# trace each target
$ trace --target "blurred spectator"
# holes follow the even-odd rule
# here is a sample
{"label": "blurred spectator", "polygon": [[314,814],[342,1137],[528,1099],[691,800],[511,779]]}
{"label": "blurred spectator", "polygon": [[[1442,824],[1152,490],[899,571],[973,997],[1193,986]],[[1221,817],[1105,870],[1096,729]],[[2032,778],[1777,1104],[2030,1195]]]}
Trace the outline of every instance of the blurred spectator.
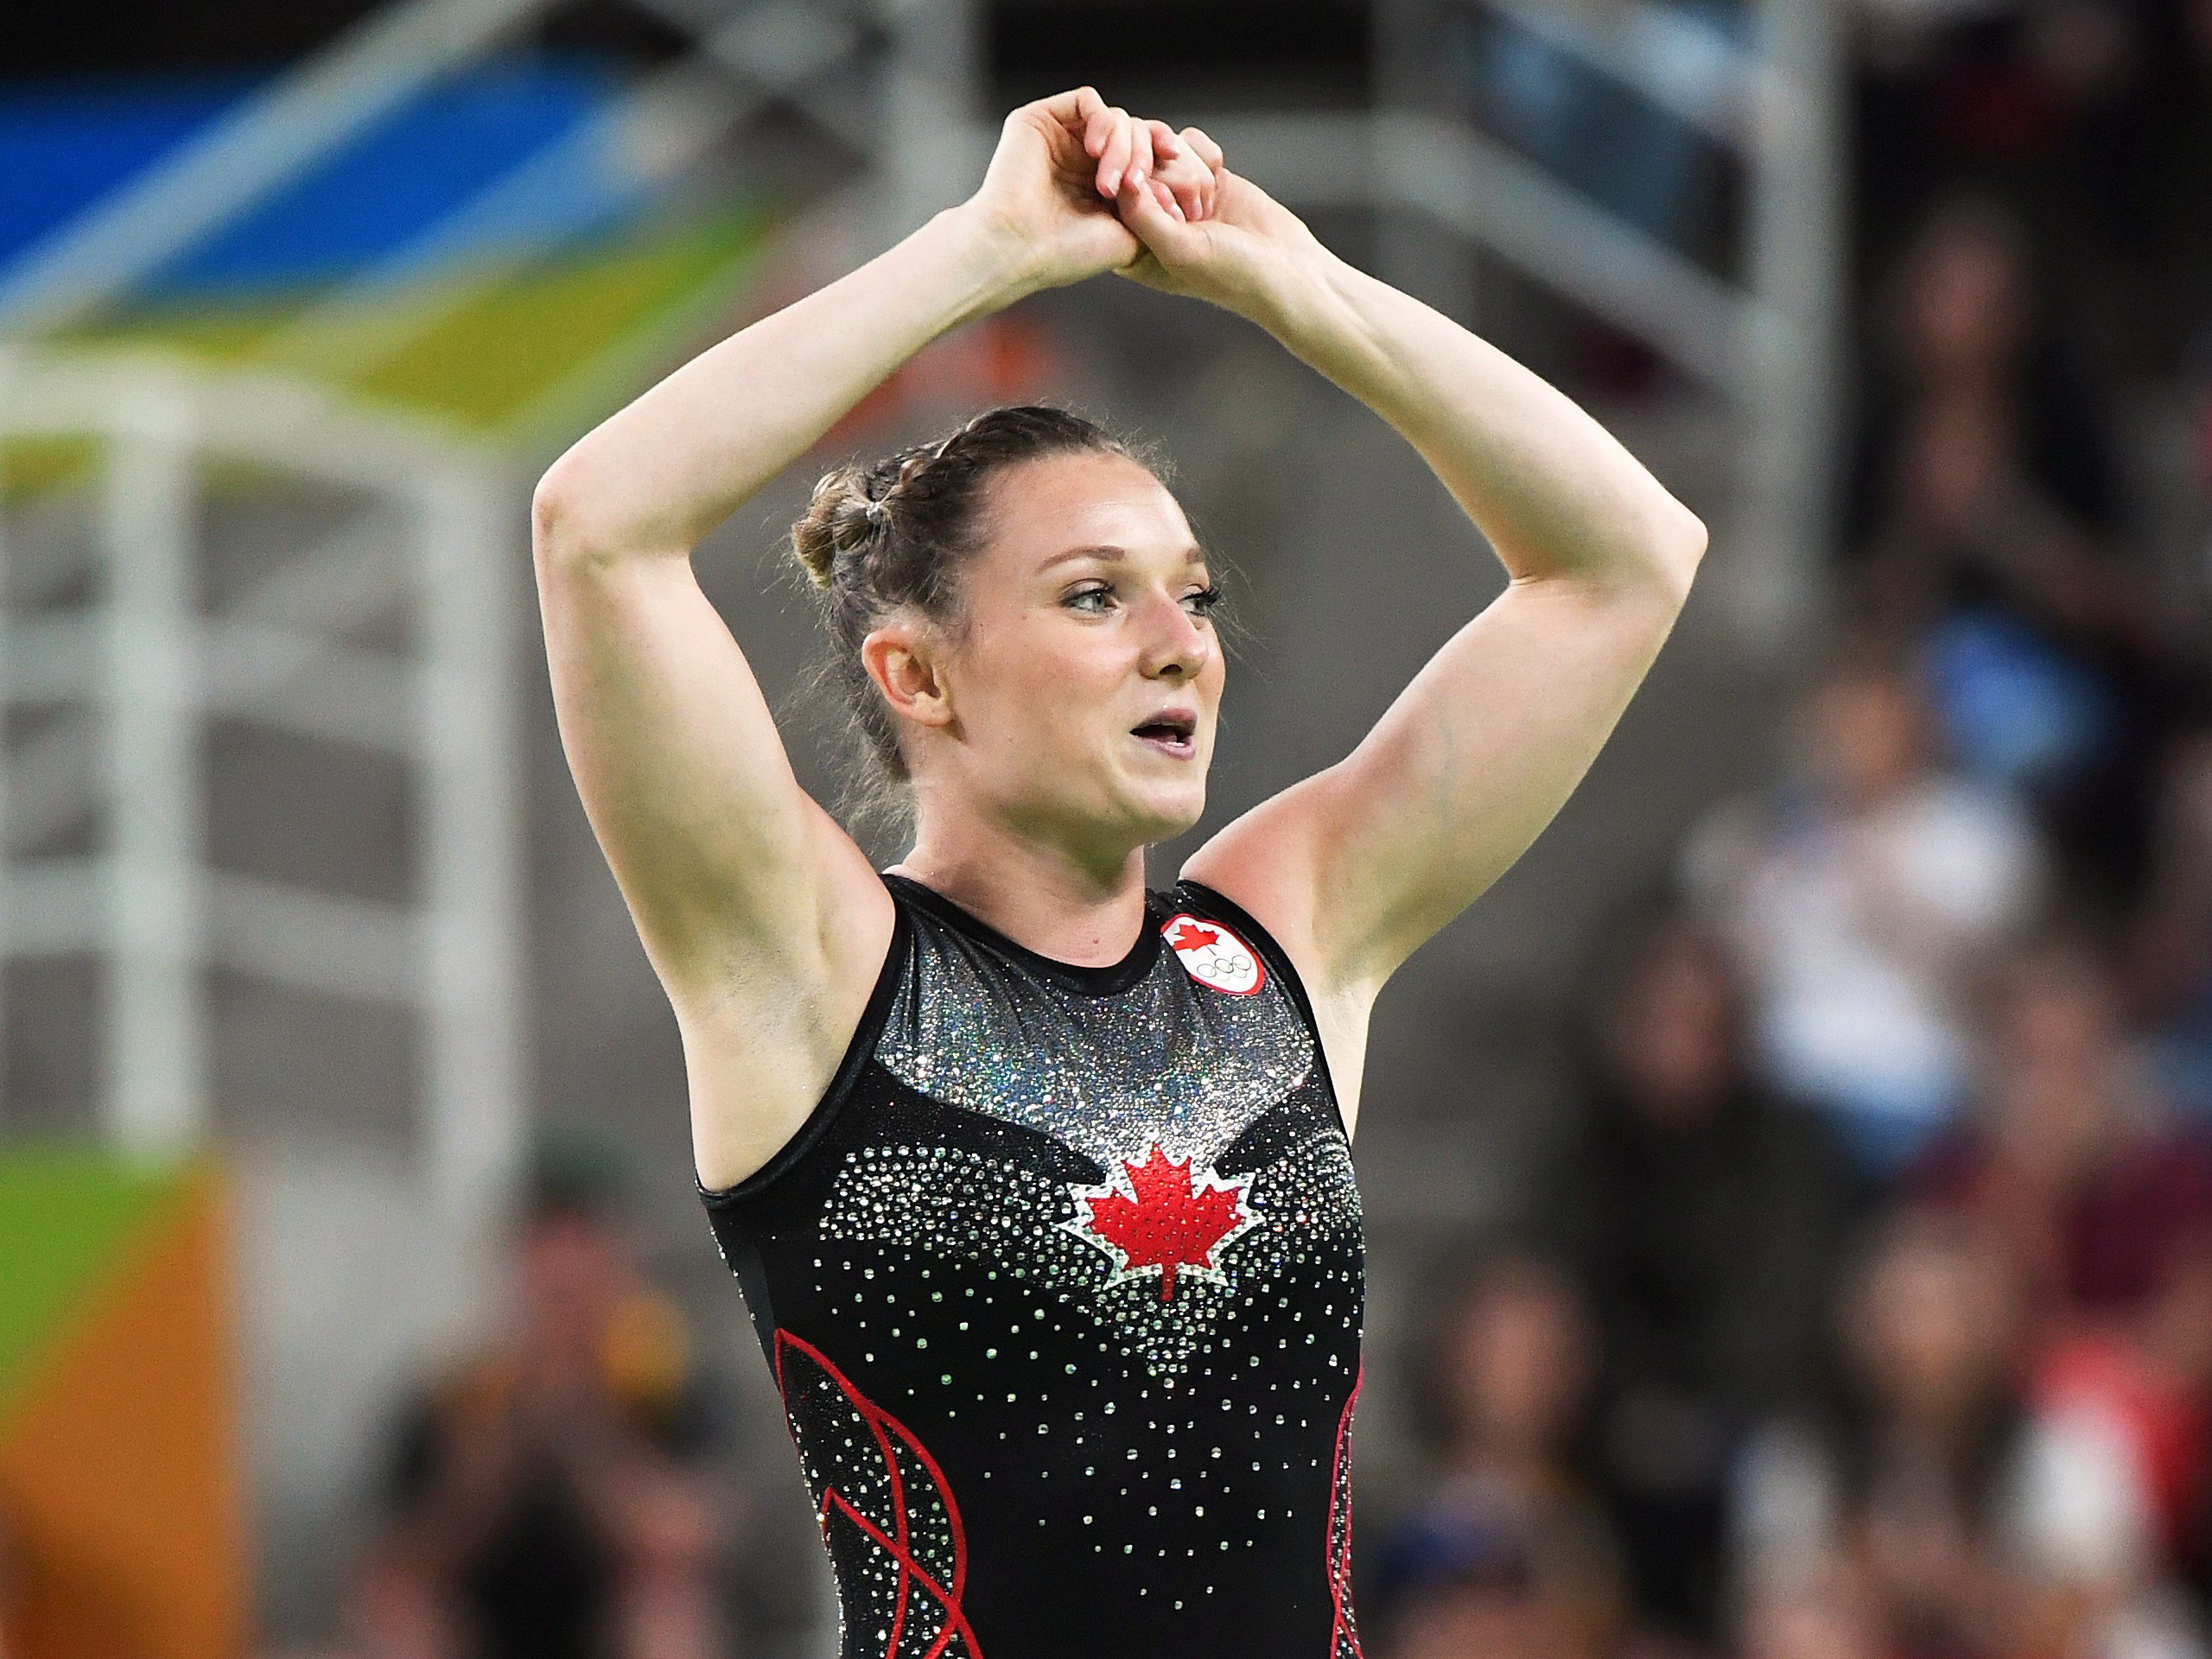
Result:
{"label": "blurred spectator", "polygon": [[1921,1190],[1936,1200],[1972,1212],[2001,1236],[2034,1314],[2069,1325],[2132,1313],[2164,1284],[2178,1249],[2212,1224],[2212,1146],[2201,1135],[2174,1132],[2128,1065],[2117,991],[2102,962],[2083,944],[2046,944],[2007,963],[1992,976],[1986,1080],[1977,1118],[1935,1150],[1917,1176]]}
{"label": "blurred spectator", "polygon": [[1903,233],[1928,207],[1931,193],[1961,181],[1993,192],[2028,213],[2093,290],[2107,296],[2126,346],[2146,363],[2170,361],[2169,317],[2183,291],[2174,283],[2192,212],[2175,152],[2190,149],[2191,101],[2202,97],[2205,76],[2192,62],[2188,14],[2201,0],[1857,0],[1856,140],[1862,254],[1876,266],[1887,263]]}
{"label": "blurred spectator", "polygon": [[2146,1048],[2152,1077],[2164,1096],[2202,1124],[2212,1125],[2212,741],[2201,739],[2177,750],[2171,763],[2159,817],[2159,846],[2148,892],[2130,932],[2131,997],[2150,1031]]}
{"label": "blurred spectator", "polygon": [[1514,1535],[1470,1528],[1437,1541],[1440,1547],[1414,1569],[1414,1578],[1402,1587],[1383,1650],[1392,1659],[1555,1659],[1587,1649],[1561,1640],[1561,1631],[1536,1592],[1536,1574],[1524,1541]]}
{"label": "blurred spectator", "polygon": [[604,1196],[557,1177],[539,1191],[514,1243],[512,1328],[487,1351],[436,1381],[408,1402],[390,1459],[390,1524],[372,1548],[353,1598],[365,1659],[717,1659],[729,1652],[716,1601],[715,1574],[728,1525],[703,1465],[717,1439],[678,1314],[643,1281],[602,1211]]}
{"label": "blurred spectator", "polygon": [[1548,1191],[1592,1301],[1600,1345],[1599,1426],[1593,1455],[1618,1524],[1639,1611],[1669,1634],[1709,1646],[1719,1637],[1727,1470],[1747,1427],[1796,1397],[1810,1376],[1847,1211],[1849,1179],[1842,1154],[1821,1118],[1774,1098],[1745,1070],[1742,994],[1718,942],[1687,917],[1670,910],[1633,929],[1610,979],[1597,988],[1586,1122]]}
{"label": "blurred spectator", "polygon": [[[2167,1624],[2190,1620],[2201,1633],[2212,1600],[2212,1235],[2199,1231],[2173,1250],[2159,1282],[2126,1319],[2079,1328],[2050,1342],[2037,1360],[2034,1396],[2041,1410],[2093,1424],[2110,1440],[2110,1456],[2138,1493],[2158,1554],[2196,1595],[2194,1611],[2164,1611]],[[2161,1586],[2146,1583],[2141,1595],[2153,1607]]]}
{"label": "blurred spectator", "polygon": [[1563,1659],[1597,1659],[1609,1652],[1621,1626],[1624,1598],[1618,1555],[1605,1517],[1581,1473],[1579,1450],[1593,1354],[1587,1319],[1570,1282],[1535,1255],[1507,1255],[1484,1264],[1447,1308],[1422,1377],[1431,1433],[1442,1450],[1439,1476],[1427,1499],[1385,1535],[1376,1556],[1374,1605],[1387,1630],[1403,1631],[1397,1651],[1427,1656],[1459,1651],[1448,1644],[1473,1632],[1487,1632],[1508,1651]]}
{"label": "blurred spectator", "polygon": [[1827,1112],[1865,1176],[1880,1180],[1921,1151],[1961,1104],[1970,1070],[1959,1003],[1966,980],[2039,903],[2043,862],[2032,829],[2007,799],[1938,769],[1915,687],[1894,665],[1868,656],[1843,658],[1814,689],[1802,725],[1799,760],[1792,775],[1763,797],[1724,804],[1694,833],[1684,860],[1688,888],[1744,964],[1751,989],[1758,1062],[1771,1087]]}
{"label": "blurred spectator", "polygon": [[[2208,318],[2190,342],[2183,366],[2183,383],[2192,454],[2191,479],[2198,512],[2197,533],[2202,537],[2207,526],[2202,522],[2206,510],[2212,507],[2212,318]],[[2208,67],[2208,81],[2212,81],[2212,0],[2205,3]]]}
{"label": "blurred spectator", "polygon": [[1853,1571],[1840,1557],[1830,1557],[1816,1570],[1792,1579],[1770,1579],[1756,1586],[1743,1612],[1738,1650],[1745,1659],[1889,1659],[1892,1650],[1883,1611],[1866,1585],[1864,1574]]}
{"label": "blurred spectator", "polygon": [[1884,318],[1890,365],[1868,391],[1856,443],[1843,544],[1863,617],[1887,637],[1919,642],[1939,723],[1954,759],[1972,775],[2024,791],[2069,863],[2115,905],[2124,904],[2142,878],[2155,767],[2173,690],[2170,649],[2156,636],[2147,573],[2133,553],[2111,423],[2034,295],[2024,236],[2011,216],[1985,200],[1955,197],[1931,215],[1892,277]]}
{"label": "blurred spectator", "polygon": [[2161,1551],[2203,1594],[2212,1588],[2212,1142],[2202,1121],[2166,1122],[2149,1072],[2128,1064],[2115,987],[2097,960],[2078,947],[2046,949],[2011,965],[1995,982],[1990,1084],[1983,1126],[1931,1158],[1923,1179],[1937,1198],[1971,1207],[2005,1231],[2015,1255],[2050,1308],[2035,1363],[2034,1395],[2044,1408],[2094,1415],[2120,1440],[2121,1455],[2152,1513]]}
{"label": "blurred spectator", "polygon": [[1767,1430],[1745,1462],[1738,1515],[1746,1609],[1765,1611],[1824,1573],[1858,1575],[1882,1611],[1886,1651],[1904,1659],[2054,1654],[2194,1655],[2185,1622],[2163,1618],[2147,1592],[2158,1570],[2151,1515],[2118,1436],[2094,1413],[2033,1413],[2020,1389],[2018,1306],[1999,1239],[1963,1218],[1908,1210],[1885,1220],[1841,1309],[1846,1362],[1827,1408],[1808,1424]]}

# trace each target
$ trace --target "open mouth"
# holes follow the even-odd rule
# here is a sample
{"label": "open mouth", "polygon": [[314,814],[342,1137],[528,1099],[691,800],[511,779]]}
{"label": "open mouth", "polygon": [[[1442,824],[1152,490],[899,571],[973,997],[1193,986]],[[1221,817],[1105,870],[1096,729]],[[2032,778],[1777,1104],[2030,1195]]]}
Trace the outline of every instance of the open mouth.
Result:
{"label": "open mouth", "polygon": [[1192,759],[1196,753],[1195,716],[1167,713],[1132,728],[1132,735],[1160,753],[1179,759]]}

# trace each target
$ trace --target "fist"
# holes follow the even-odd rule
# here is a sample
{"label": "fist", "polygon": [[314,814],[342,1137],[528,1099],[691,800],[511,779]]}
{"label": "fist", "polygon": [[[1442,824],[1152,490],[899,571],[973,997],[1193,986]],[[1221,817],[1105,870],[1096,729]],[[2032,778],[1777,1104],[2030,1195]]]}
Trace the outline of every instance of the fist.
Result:
{"label": "fist", "polygon": [[1139,120],[1086,86],[1021,106],[1008,115],[982,185],[965,208],[983,219],[1010,251],[1029,287],[1057,286],[1133,264],[1143,255],[1142,245],[1125,221],[1122,201],[1139,194],[1154,211],[1179,224],[1204,218],[1212,208],[1217,181],[1203,154],[1163,123]]}

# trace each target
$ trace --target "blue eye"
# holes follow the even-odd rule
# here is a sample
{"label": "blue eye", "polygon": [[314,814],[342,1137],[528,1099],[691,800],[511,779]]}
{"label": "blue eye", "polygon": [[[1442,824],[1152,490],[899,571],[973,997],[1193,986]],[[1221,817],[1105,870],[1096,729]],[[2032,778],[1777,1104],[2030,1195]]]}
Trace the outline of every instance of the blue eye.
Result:
{"label": "blue eye", "polygon": [[[1100,584],[1076,590],[1065,596],[1064,604],[1090,614],[1104,614],[1115,596],[1110,585]],[[1219,587],[1211,585],[1184,596],[1183,602],[1199,616],[1208,615],[1224,601],[1226,594]]]}

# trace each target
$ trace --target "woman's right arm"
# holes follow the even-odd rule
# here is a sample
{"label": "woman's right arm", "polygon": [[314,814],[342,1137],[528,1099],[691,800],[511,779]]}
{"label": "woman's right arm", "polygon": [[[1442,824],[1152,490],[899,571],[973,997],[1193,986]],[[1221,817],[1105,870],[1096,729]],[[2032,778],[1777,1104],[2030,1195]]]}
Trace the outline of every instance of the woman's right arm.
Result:
{"label": "woman's right arm", "polygon": [[588,817],[661,980],[677,1001],[715,995],[734,967],[772,974],[779,959],[851,933],[850,905],[868,903],[870,872],[857,848],[798,785],[764,697],[734,639],[696,581],[690,553],[712,528],[807,449],[852,406],[935,336],[1017,296],[1020,269],[1014,250],[979,213],[948,209],[871,263],[709,349],[579,441],[543,477],[533,498],[534,558],[556,706],[564,747]]}
{"label": "woman's right arm", "polygon": [[766,702],[736,642],[696,582],[690,552],[708,532],[814,443],[906,359],[939,334],[1032,292],[1130,264],[1142,250],[1121,221],[1106,176],[1172,177],[1175,194],[1194,206],[1212,183],[1203,162],[1187,156],[1154,171],[1157,130],[1082,87],[1009,114],[981,189],[864,266],[706,351],[575,442],[543,477],[533,497],[533,555],[562,741],[589,819],[682,1027],[693,1072],[695,1140],[702,1173],[735,1178],[772,1151],[834,1071],[891,933],[891,901],[862,852],[796,781]]}

